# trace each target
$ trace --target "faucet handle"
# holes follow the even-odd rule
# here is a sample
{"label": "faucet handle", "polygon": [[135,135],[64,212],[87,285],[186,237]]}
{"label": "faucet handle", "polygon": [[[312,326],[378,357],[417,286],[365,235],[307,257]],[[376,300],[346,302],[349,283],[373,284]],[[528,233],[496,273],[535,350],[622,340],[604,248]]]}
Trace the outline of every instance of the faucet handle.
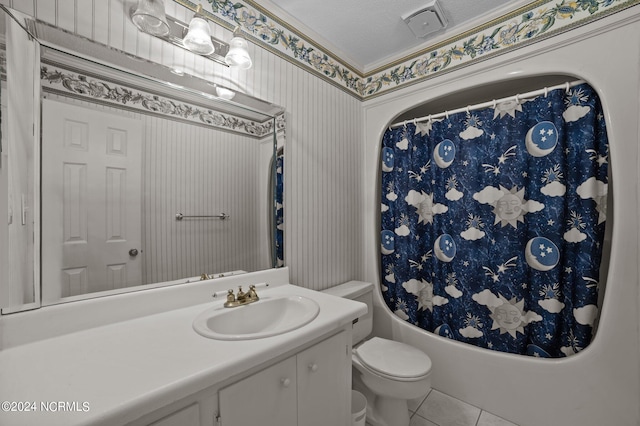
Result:
{"label": "faucet handle", "polygon": [[233,289],[229,289],[227,294],[226,301],[223,306],[226,308],[237,306],[238,301],[237,301],[236,297],[233,292]]}
{"label": "faucet handle", "polygon": [[245,299],[246,297],[246,293],[243,292],[242,287],[243,286],[239,286],[237,294],[237,300],[240,301]]}
{"label": "faucet handle", "polygon": [[255,290],[255,285],[250,285],[247,295],[248,298],[254,300],[259,300],[259,298]]}

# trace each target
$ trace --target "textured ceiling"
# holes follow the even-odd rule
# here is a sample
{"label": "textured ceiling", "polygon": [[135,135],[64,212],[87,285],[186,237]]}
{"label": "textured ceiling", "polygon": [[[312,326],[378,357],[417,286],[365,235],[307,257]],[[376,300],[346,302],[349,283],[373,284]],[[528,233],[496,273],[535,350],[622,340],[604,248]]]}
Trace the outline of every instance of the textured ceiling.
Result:
{"label": "textured ceiling", "polygon": [[[366,71],[417,51],[438,41],[460,33],[483,22],[505,14],[531,2],[531,0],[438,0],[448,24],[447,28],[422,39],[417,38],[401,18],[433,3],[431,0],[268,0],[273,4],[302,24],[316,34],[305,33],[304,29],[298,28],[309,37],[319,36],[325,42],[324,47],[333,51],[337,55],[357,68]],[[267,1],[256,0],[268,9]],[[280,16],[286,21],[286,17]]]}

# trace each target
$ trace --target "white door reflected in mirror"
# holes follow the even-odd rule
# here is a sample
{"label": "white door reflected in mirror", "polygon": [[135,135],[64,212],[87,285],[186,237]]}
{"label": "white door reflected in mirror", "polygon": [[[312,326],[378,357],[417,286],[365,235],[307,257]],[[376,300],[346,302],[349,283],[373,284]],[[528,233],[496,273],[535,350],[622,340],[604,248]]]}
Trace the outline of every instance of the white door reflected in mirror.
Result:
{"label": "white door reflected in mirror", "polygon": [[129,247],[140,247],[142,239],[141,218],[141,159],[142,123],[138,120],[55,101],[43,99],[43,123],[42,156],[47,160],[42,162],[42,204],[43,208],[42,229],[43,273],[46,284],[43,288],[43,302],[94,292],[118,289],[140,284],[142,279],[141,259],[131,254]]}

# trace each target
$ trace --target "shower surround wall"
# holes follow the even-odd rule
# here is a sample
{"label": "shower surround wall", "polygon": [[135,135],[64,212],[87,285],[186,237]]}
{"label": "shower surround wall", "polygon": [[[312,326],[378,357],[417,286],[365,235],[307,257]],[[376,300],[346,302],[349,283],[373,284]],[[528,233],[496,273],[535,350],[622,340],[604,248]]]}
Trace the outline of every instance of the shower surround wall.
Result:
{"label": "shower surround wall", "polygon": [[[167,66],[184,68],[185,72],[200,76],[210,81],[286,107],[285,202],[285,262],[290,268],[290,280],[296,284],[319,290],[362,276],[361,201],[357,194],[361,194],[361,138],[362,108],[359,100],[291,63],[251,43],[248,48],[254,64],[250,70],[234,70],[198,56],[138,31],[130,21],[129,11],[135,0],[90,0],[62,1],[40,0],[0,0],[2,4],[96,41]],[[188,23],[194,13],[174,2],[165,0],[166,14]],[[228,41],[232,36],[231,32],[212,23],[212,37]]]}
{"label": "shower surround wall", "polygon": [[[604,299],[600,307],[599,327],[591,344],[580,353],[565,359],[548,360],[496,352],[475,347],[426,332],[405,322],[391,313],[378,293],[374,315],[376,333],[415,345],[429,354],[433,362],[432,387],[524,426],[552,425],[597,426],[608,424],[619,426],[637,426],[640,422],[640,380],[639,363],[640,355],[639,316],[638,247],[639,235],[637,211],[639,202],[638,177],[640,41],[638,34],[640,7],[635,7],[572,31],[444,75],[365,103],[365,215],[363,224],[365,237],[365,280],[379,284],[379,194],[380,155],[382,135],[398,115],[420,104],[468,89],[515,78],[557,74],[573,75],[586,81],[599,93],[605,114],[609,139],[611,176],[609,190],[613,197],[613,211],[608,224],[613,227],[611,255]],[[487,93],[485,99],[472,99],[469,103],[492,100],[492,93]]]}

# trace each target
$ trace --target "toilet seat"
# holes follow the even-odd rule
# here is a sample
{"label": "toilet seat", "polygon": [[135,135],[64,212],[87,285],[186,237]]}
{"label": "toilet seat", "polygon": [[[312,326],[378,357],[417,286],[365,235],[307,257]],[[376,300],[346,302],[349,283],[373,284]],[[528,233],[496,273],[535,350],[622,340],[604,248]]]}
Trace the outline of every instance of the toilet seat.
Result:
{"label": "toilet seat", "polygon": [[420,380],[430,373],[432,364],[430,359],[425,353],[414,347],[403,343],[377,337],[371,339],[354,348],[354,354],[363,366],[374,373],[391,380],[410,381]]}

